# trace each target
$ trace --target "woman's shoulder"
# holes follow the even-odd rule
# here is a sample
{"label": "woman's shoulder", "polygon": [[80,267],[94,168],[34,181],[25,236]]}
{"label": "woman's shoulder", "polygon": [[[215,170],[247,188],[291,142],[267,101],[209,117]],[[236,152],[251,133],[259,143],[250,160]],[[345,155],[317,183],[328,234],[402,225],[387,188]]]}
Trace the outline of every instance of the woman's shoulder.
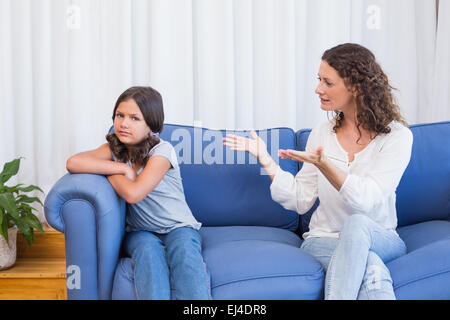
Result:
{"label": "woman's shoulder", "polygon": [[379,148],[381,150],[387,148],[387,147],[392,148],[401,148],[405,146],[411,146],[413,141],[413,136],[411,131],[408,127],[401,123],[394,120],[388,125],[390,132],[386,134],[383,134],[377,137]]}
{"label": "woman's shoulder", "polygon": [[393,120],[388,126],[390,129],[390,131],[386,136],[390,138],[391,139],[396,139],[394,138],[401,139],[412,139],[412,133],[410,129],[406,126],[400,122]]}

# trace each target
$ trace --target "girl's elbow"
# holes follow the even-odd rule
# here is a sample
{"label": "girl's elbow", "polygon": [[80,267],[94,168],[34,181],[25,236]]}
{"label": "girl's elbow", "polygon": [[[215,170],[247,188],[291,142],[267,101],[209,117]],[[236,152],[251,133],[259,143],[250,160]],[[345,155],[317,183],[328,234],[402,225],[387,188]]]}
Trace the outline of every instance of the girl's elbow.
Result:
{"label": "girl's elbow", "polygon": [[125,201],[129,204],[135,204],[139,202],[135,200],[137,199],[132,195],[126,195],[124,198]]}
{"label": "girl's elbow", "polygon": [[136,204],[143,200],[144,199],[146,195],[144,194],[143,194],[134,188],[128,188],[128,191],[124,195],[124,199],[127,203],[132,204]]}
{"label": "girl's elbow", "polygon": [[131,194],[129,194],[128,196],[127,194],[125,201],[130,204],[136,204],[142,201],[145,197],[145,196],[143,197]]}
{"label": "girl's elbow", "polygon": [[69,158],[66,162],[66,168],[69,173],[75,173],[74,170],[75,172],[74,165],[74,158],[73,156]]}

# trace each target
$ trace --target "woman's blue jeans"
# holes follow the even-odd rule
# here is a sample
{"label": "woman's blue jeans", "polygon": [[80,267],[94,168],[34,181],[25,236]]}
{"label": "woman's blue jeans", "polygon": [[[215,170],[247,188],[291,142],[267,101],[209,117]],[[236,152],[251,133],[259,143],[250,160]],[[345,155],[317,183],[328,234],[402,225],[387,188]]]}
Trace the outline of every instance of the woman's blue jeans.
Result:
{"label": "woman's blue jeans", "polygon": [[391,300],[396,299],[389,270],[384,264],[406,253],[406,246],[400,237],[396,234],[383,228],[368,217],[360,214],[356,214],[347,218],[340,232],[339,239],[326,237],[319,238],[309,237],[302,243],[301,248],[309,253],[319,261],[326,273],[324,291],[324,298],[332,300],[344,299],[349,300]]}
{"label": "woman's blue jeans", "polygon": [[131,257],[135,281],[136,298],[144,300],[207,300],[211,299],[209,276],[202,255],[201,237],[198,231],[189,227],[182,227],[173,230],[167,234],[159,234],[146,231],[137,231],[131,232],[126,235],[124,247],[126,254]]}

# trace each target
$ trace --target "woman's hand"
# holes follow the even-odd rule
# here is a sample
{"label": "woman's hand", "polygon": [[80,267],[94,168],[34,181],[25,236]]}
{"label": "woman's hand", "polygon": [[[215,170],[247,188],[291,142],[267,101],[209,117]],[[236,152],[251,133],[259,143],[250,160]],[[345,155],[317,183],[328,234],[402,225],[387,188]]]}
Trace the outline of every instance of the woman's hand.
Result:
{"label": "woman's hand", "polygon": [[292,150],[291,149],[285,150],[280,149],[277,154],[283,159],[288,159],[301,162],[307,162],[315,165],[318,166],[323,162],[324,158],[323,151],[323,147],[321,146],[312,152],[308,152]]}
{"label": "woman's hand", "polygon": [[230,147],[231,150],[244,151],[248,152],[259,160],[264,158],[268,154],[266,145],[264,141],[257,135],[255,131],[251,131],[250,134],[253,139],[239,136],[232,134],[227,134],[227,137],[223,138],[224,145]]}
{"label": "woman's hand", "polygon": [[291,150],[279,150],[279,156],[283,159],[290,159],[295,161],[311,163],[317,167],[327,179],[335,188],[339,192],[346,179],[348,174],[341,169],[334,165],[334,164],[327,160],[327,157],[323,153],[324,148],[321,146],[312,152],[306,152]]}
{"label": "woman's hand", "polygon": [[224,145],[230,147],[231,150],[242,151],[248,152],[256,158],[272,180],[276,173],[278,166],[274,161],[268,152],[267,147],[264,141],[257,135],[255,131],[251,131],[250,134],[252,138],[247,138],[230,134],[226,135],[228,136],[224,138],[223,137]]}

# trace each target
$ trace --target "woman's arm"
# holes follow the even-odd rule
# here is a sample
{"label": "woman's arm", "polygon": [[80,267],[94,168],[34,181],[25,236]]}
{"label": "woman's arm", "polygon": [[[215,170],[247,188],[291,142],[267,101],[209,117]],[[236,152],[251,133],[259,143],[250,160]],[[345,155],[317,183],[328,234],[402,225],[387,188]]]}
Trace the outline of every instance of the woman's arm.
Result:
{"label": "woman's arm", "polygon": [[347,173],[338,168],[325,157],[322,152],[324,147],[318,147],[315,151],[311,152],[307,152],[292,150],[279,150],[279,154],[282,159],[286,158],[297,161],[310,163],[316,166],[333,186],[339,192],[347,177]]}
{"label": "woman's arm", "polygon": [[413,137],[411,132],[408,128],[404,128],[395,132],[391,132],[381,148],[371,159],[370,166],[364,174],[358,175],[350,173],[347,177],[342,187],[339,192],[343,200],[354,212],[367,213],[371,212],[372,208],[377,205],[388,196],[395,194],[396,189],[409,163],[412,150]]}
{"label": "woman's arm", "polygon": [[231,150],[246,151],[256,157],[261,165],[266,171],[272,181],[270,189],[272,199],[282,205],[285,209],[295,211],[300,214],[306,213],[313,205],[317,197],[317,170],[312,166],[304,166],[301,171],[294,177],[291,173],[283,171],[275,162],[267,151],[266,145],[262,139],[258,137],[256,133],[253,131],[250,133],[253,139],[251,139],[230,134],[224,139],[224,145],[229,146]]}
{"label": "woman's arm", "polygon": [[109,148],[108,144],[104,144],[98,148],[94,150],[83,152],[75,155],[69,158],[66,163],[66,167],[69,173],[88,173],[104,175],[109,175],[118,174],[125,175],[129,174],[129,169],[131,169],[129,166],[123,163],[113,161],[111,152]]}
{"label": "woman's arm", "polygon": [[316,166],[333,186],[339,192],[344,183],[347,177],[347,173],[338,168],[331,162],[327,159],[323,159],[320,163],[316,165]]}

